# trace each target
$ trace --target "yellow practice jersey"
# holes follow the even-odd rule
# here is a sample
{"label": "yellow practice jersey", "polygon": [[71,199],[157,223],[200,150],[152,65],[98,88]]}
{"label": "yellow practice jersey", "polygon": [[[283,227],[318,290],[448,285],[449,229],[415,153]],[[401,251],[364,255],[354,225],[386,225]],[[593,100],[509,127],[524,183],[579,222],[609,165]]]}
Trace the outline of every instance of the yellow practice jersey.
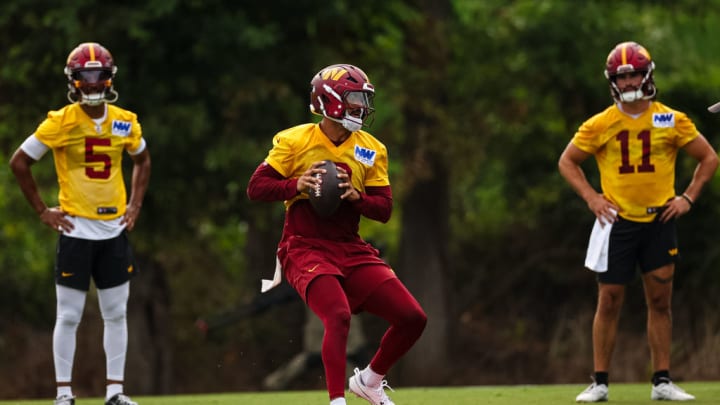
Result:
{"label": "yellow practice jersey", "polygon": [[116,218],[125,213],[127,196],[122,173],[122,164],[123,150],[135,151],[142,145],[142,132],[135,113],[107,104],[107,116],[104,122],[98,126],[84,111],[78,103],[68,105],[57,111],[50,111],[47,118],[41,123],[34,134],[37,139],[52,149],[60,188],[59,199],[61,208],[71,215],[94,219],[106,220]]}
{"label": "yellow practice jersey", "polygon": [[[315,162],[325,160],[331,160],[336,163],[344,163],[349,166],[352,176],[352,184],[359,192],[364,192],[366,187],[389,186],[387,149],[383,144],[370,134],[364,131],[355,131],[339,146],[334,145],[322,131],[319,124],[304,124],[279,132],[273,139],[273,146],[265,161],[286,178],[298,178]],[[304,192],[292,199],[285,202],[287,208],[300,198],[308,198]]]}
{"label": "yellow practice jersey", "polygon": [[639,116],[635,118],[624,113],[615,105],[594,116],[582,124],[572,140],[573,144],[584,151],[595,155],[600,174],[603,194],[620,208],[619,215],[626,219],[639,222],[650,222],[656,217],[653,208],[663,206],[667,201],[675,196],[675,167],[678,150],[699,135],[695,126],[686,114],[672,109],[658,102],[652,102],[647,110]]}

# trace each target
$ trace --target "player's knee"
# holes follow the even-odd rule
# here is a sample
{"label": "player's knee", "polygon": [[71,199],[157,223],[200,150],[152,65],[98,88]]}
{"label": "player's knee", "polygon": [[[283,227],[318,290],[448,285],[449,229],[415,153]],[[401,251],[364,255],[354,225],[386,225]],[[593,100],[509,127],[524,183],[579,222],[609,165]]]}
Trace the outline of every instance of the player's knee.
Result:
{"label": "player's knee", "polygon": [[126,311],[121,307],[112,308],[107,310],[102,313],[102,317],[104,321],[109,322],[115,322],[124,321],[126,318]]}
{"label": "player's knee", "polygon": [[412,332],[414,334],[420,334],[425,329],[427,322],[427,316],[423,310],[419,307],[413,307],[403,312],[402,316],[398,320],[395,325],[399,327],[408,332]]}
{"label": "player's knee", "polygon": [[350,327],[351,318],[351,314],[349,310],[344,308],[336,308],[335,310],[331,311],[327,314],[323,320],[324,325],[326,330],[333,330],[337,332],[342,332],[347,333]]}
{"label": "player's knee", "polygon": [[77,308],[73,307],[69,307],[65,308],[59,308],[57,316],[57,322],[62,324],[66,326],[75,327],[80,323],[82,316],[82,311]]}
{"label": "player's knee", "polygon": [[406,325],[414,330],[418,333],[421,333],[425,329],[427,322],[427,316],[424,311],[420,308],[416,308],[407,315],[405,321]]}
{"label": "player's knee", "polygon": [[661,313],[669,313],[671,309],[671,301],[668,296],[662,295],[655,296],[648,298],[647,304],[650,311]]}

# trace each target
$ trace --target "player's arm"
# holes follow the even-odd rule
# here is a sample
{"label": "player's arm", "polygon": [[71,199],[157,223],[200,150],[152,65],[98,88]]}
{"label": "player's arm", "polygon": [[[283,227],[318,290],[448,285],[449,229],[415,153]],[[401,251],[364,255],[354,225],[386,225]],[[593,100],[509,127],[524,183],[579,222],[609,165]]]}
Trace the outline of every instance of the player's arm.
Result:
{"label": "player's arm", "polygon": [[391,216],[393,203],[391,187],[389,186],[367,187],[365,193],[361,193],[355,190],[360,198],[352,203],[360,214],[370,219],[385,223],[389,220]]}
{"label": "player's arm", "polygon": [[247,189],[247,194],[250,200],[261,201],[279,201],[290,200],[299,194],[298,187],[298,178],[291,179],[287,179],[270,165],[263,161],[256,169],[249,181]]}
{"label": "player's arm", "polygon": [[[560,173],[580,197],[587,202],[588,207],[599,220],[604,223],[615,221],[618,208],[592,187],[588,181],[580,165],[591,155],[570,142],[560,157],[558,164]],[[615,210],[614,214],[611,210]]]}
{"label": "player's arm", "polygon": [[133,229],[141,210],[144,196],[148,187],[151,170],[151,162],[150,153],[146,147],[141,152],[133,154],[131,152],[130,156],[133,161],[133,166],[131,182],[131,191],[129,201],[124,215],[121,224],[126,224],[126,228],[129,232]]}
{"label": "player's arm", "polygon": [[40,195],[32,173],[31,167],[37,160],[29,155],[22,147],[31,144],[35,145],[40,152],[38,157],[42,156],[47,149],[43,150],[40,143],[32,135],[21,147],[16,150],[10,160],[10,167],[23,194],[43,223],[55,230],[72,230],[73,226],[71,222],[65,218],[66,213],[60,207],[48,207],[42,199]]}
{"label": "player's arm", "polygon": [[717,169],[719,164],[719,160],[717,154],[707,140],[703,135],[699,136],[684,146],[683,149],[692,157],[698,161],[698,162],[691,181],[684,193],[694,201],[700,196],[702,190],[706,183],[710,181]]}
{"label": "player's arm", "polygon": [[682,149],[698,162],[691,181],[685,190],[681,195],[676,197],[666,204],[666,208],[662,213],[660,219],[664,222],[672,218],[681,216],[688,212],[701,193],[704,186],[712,178],[718,167],[719,162],[717,154],[707,140],[703,135],[700,135],[686,144]]}
{"label": "player's arm", "polygon": [[341,180],[340,187],[347,189],[340,197],[350,202],[363,216],[384,223],[390,219],[392,211],[392,191],[390,186],[380,186],[366,187],[364,194],[354,188],[347,172],[343,167],[338,166],[338,176]]}

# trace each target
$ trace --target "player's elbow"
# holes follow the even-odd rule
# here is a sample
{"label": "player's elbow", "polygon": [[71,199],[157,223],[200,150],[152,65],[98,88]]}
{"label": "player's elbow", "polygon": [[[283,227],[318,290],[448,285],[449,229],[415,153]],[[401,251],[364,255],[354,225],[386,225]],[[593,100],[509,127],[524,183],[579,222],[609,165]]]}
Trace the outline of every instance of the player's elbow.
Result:
{"label": "player's elbow", "polygon": [[31,163],[25,154],[19,151],[14,153],[9,162],[10,170],[17,176],[28,171]]}

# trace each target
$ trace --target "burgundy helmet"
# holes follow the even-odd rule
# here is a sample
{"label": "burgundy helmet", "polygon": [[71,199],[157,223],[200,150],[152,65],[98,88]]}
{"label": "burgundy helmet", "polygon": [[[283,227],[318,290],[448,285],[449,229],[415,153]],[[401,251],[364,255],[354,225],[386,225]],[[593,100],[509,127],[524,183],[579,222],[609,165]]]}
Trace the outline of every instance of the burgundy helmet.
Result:
{"label": "burgundy helmet", "polygon": [[[606,65],[604,73],[609,82],[612,97],[618,102],[631,102],[640,99],[648,100],[654,98],[657,93],[653,78],[653,72],[655,65],[648,51],[642,46],[635,42],[628,41],[618,44],[609,54],[606,61]],[[637,90],[623,92],[616,86],[616,76],[622,74],[631,73],[633,72],[641,72],[644,76],[641,85]]]}
{"label": "burgundy helmet", "polygon": [[359,130],[364,126],[369,127],[372,123],[371,117],[374,112],[374,87],[370,82],[366,74],[358,67],[347,64],[336,64],[324,68],[315,75],[311,82],[310,107],[311,112],[325,117],[333,121],[340,123],[351,132]]}
{"label": "burgundy helmet", "polygon": [[110,52],[100,44],[87,42],[78,45],[68,56],[64,72],[68,79],[68,99],[72,102],[91,105],[98,105],[106,102],[111,103],[117,100],[118,94],[113,88],[113,80],[117,71],[117,67]]}

